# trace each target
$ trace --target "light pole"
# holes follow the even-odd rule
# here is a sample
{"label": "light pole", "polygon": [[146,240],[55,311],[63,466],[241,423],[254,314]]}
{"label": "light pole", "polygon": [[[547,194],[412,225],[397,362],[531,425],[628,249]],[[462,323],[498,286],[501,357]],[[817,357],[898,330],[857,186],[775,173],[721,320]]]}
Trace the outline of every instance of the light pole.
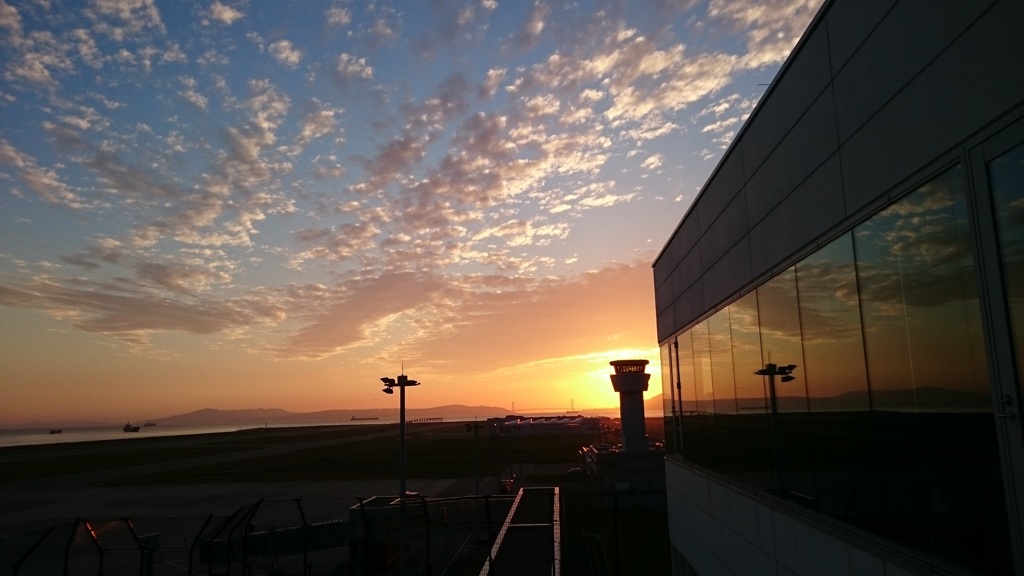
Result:
{"label": "light pole", "polygon": [[379,378],[386,385],[382,391],[387,394],[394,394],[393,388],[398,386],[400,393],[400,444],[399,448],[400,454],[400,488],[399,495],[400,499],[404,500],[406,493],[406,429],[405,406],[405,391],[406,387],[415,386],[421,384],[414,380],[410,380],[406,375],[402,374],[395,379],[387,377]]}
{"label": "light pole", "polygon": [[[405,406],[405,387],[420,385],[417,381],[408,379],[407,375],[401,374],[395,379],[387,377],[380,378],[386,387],[381,391],[389,395],[394,393],[393,387],[398,387],[400,394],[400,443],[399,450],[400,454],[399,515],[399,574],[405,575],[406,532],[405,521],[405,502],[407,494],[406,485],[406,429]],[[430,553],[428,548],[428,559]]]}
{"label": "light pole", "polygon": [[796,369],[796,365],[789,365],[779,366],[773,363],[767,363],[764,368],[755,372],[756,375],[768,376],[769,394],[770,398],[772,447],[773,455],[773,477],[775,484],[775,488],[781,492],[785,491],[780,434],[778,420],[778,411],[775,381],[775,376],[781,376],[781,382],[789,382],[795,379],[792,375],[792,371]]}

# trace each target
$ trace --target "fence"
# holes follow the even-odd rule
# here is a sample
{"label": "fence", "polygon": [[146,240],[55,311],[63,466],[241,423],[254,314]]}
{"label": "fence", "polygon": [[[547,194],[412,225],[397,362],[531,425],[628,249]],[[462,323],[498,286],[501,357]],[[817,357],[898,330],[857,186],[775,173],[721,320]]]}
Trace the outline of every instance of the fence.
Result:
{"label": "fence", "polygon": [[[97,575],[177,576],[182,575],[304,576],[383,575],[397,574],[401,564],[405,574],[446,575],[478,574],[493,540],[512,504],[512,496],[407,499],[402,507],[395,498],[372,498],[352,506],[335,501],[309,500],[263,500],[241,507],[228,516],[121,519],[85,519],[0,541],[0,573],[14,576]],[[405,533],[404,558],[399,559],[399,538]]]}

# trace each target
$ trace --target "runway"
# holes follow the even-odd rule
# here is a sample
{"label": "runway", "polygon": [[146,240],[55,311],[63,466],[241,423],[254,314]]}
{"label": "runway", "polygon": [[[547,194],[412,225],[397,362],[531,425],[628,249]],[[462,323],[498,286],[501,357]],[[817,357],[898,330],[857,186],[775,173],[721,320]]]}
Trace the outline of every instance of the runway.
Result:
{"label": "runway", "polygon": [[[288,441],[287,435],[299,433],[288,429],[267,429],[263,436],[256,436],[266,445],[235,452],[135,465],[128,462],[115,468],[53,475],[48,477],[0,483],[0,540],[43,530],[50,526],[74,523],[79,518],[98,521],[128,518],[144,523],[148,520],[201,519],[211,515],[222,517],[262,499],[267,502],[294,502],[297,498],[312,515],[343,514],[361,498],[398,493],[397,479],[317,481],[247,482],[176,484],[102,485],[104,481],[145,476],[198,466],[252,458],[273,458],[292,451],[326,447],[394,435],[394,426],[355,426],[344,435],[326,440]],[[45,459],[57,459],[86,454],[109,456],[112,452],[138,450],[139,445],[121,441],[61,445],[45,451]],[[472,492],[474,479],[411,479],[407,480],[408,489],[429,497],[463,495]],[[198,435],[147,439],[143,445],[156,449],[198,449],[224,440],[224,435]],[[0,466],[36,466],[41,459],[26,451],[0,450]],[[421,427],[419,433],[431,431]]]}

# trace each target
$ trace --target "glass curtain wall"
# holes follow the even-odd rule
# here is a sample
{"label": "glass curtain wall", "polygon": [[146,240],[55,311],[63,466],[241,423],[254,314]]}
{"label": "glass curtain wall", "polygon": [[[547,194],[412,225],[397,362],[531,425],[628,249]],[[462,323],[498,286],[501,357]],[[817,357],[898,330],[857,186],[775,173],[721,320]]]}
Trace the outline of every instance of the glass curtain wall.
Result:
{"label": "glass curtain wall", "polygon": [[[672,424],[683,432],[674,453],[682,459],[964,567],[988,574],[1012,574],[991,397],[983,340],[962,168],[955,167],[936,177],[880,213],[665,344],[676,378],[663,379],[664,393],[678,405]],[[1013,252],[1024,245],[1024,205],[1020,191],[1024,176],[1024,147],[1003,166],[994,166],[993,182],[1016,182],[1016,196],[1009,195],[1000,228]],[[1020,305],[1024,276],[1008,274],[1008,290]],[[760,376],[768,366],[796,365],[788,375]],[[1014,319],[1019,357],[1024,317],[1019,305]],[[1004,256],[1018,271],[1024,268],[1015,256]]]}

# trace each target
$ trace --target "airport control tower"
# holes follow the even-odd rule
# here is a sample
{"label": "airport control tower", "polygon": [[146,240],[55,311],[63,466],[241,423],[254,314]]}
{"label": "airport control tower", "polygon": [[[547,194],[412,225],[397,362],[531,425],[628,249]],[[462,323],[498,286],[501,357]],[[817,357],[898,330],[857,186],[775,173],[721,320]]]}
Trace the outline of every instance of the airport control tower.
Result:
{"label": "airport control tower", "polygon": [[615,374],[610,375],[614,390],[620,394],[620,413],[623,442],[623,452],[648,452],[643,397],[643,393],[648,390],[648,386],[651,375],[645,372],[645,368],[649,361],[642,360],[620,360],[609,362],[615,368]]}

